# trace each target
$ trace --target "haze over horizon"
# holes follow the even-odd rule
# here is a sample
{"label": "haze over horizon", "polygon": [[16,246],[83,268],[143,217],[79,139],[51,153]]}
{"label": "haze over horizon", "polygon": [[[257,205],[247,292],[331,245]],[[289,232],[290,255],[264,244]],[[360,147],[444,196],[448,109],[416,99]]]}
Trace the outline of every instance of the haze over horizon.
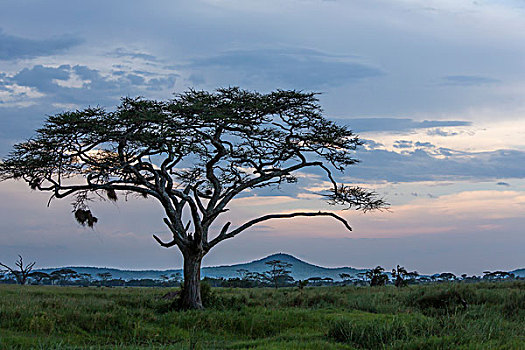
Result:
{"label": "haze over horizon", "polygon": [[[518,0],[447,1],[318,1],[160,1],[156,2],[92,1],[84,3],[51,0],[44,2],[0,2],[0,159],[7,155],[14,143],[30,138],[49,114],[96,105],[112,110],[124,95],[164,100],[191,87],[212,90],[225,85],[266,92],[278,88],[321,92],[320,99],[326,117],[348,125],[366,142],[356,155],[362,161],[336,177],[343,182],[359,184],[383,194],[392,205],[391,212],[366,213],[342,212],[355,231],[349,233],[337,222],[322,217],[269,221],[217,246],[204,258],[203,266],[224,265],[250,261],[277,252],[285,252],[320,266],[383,267],[389,269],[399,264],[422,273],[445,272],[479,274],[485,270],[510,270],[525,267],[525,45],[525,7]],[[150,201],[133,198],[116,204],[96,203],[92,208],[100,220],[93,230],[81,227],[72,219],[70,199],[56,200],[47,208],[48,194],[33,192],[23,182],[0,182],[0,262],[13,263],[19,253],[38,266],[106,266],[134,269],[177,269],[183,264],[179,250],[161,248],[150,235],[167,236],[159,206]],[[228,215],[235,224],[268,212],[300,210],[333,210],[314,194],[328,186],[317,173],[303,173],[297,185],[284,186],[279,190],[266,190],[235,200]]]}

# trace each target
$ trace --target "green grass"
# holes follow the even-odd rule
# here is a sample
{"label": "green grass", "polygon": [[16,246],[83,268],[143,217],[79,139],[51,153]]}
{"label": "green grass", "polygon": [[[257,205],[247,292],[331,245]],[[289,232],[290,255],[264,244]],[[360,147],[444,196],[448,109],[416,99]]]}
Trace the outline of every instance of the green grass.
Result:
{"label": "green grass", "polygon": [[[169,289],[153,288],[90,288],[0,285],[0,349],[260,349],[525,349],[525,282],[511,283],[445,284],[409,287],[401,289],[390,287],[373,288],[365,287],[336,287],[296,289],[214,289],[206,302],[211,305],[204,311],[177,311],[172,309],[172,302],[159,299]],[[468,302],[468,307],[463,307],[462,300]]]}

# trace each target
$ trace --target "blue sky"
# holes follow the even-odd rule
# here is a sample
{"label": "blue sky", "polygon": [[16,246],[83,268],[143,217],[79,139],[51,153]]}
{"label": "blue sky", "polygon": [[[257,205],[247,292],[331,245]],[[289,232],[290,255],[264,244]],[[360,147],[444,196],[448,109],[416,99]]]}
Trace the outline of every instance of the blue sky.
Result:
{"label": "blue sky", "polygon": [[[123,95],[163,99],[191,87],[208,90],[233,85],[264,92],[279,88],[321,92],[320,99],[326,116],[356,130],[367,143],[356,155],[363,161],[338,178],[342,181],[362,184],[383,194],[392,205],[391,212],[366,214],[343,212],[355,229],[352,234],[325,218],[270,222],[218,246],[203,261],[208,265],[247,261],[281,250],[315,263],[331,266],[371,267],[380,264],[387,268],[398,264],[424,272],[446,271],[476,273],[489,269],[512,269],[524,266],[525,186],[525,11],[521,1],[428,1],[396,0],[327,1],[307,0],[285,1],[207,1],[92,1],[81,3],[62,1],[0,2],[0,157],[5,157],[14,143],[30,137],[48,115],[91,105],[112,109]],[[150,234],[166,234],[157,205],[146,201],[131,201],[114,205],[102,202],[96,209],[101,221],[94,231],[76,226],[67,200],[56,201],[47,209],[47,195],[30,191],[22,183],[0,182],[0,261],[10,262],[19,252],[43,266],[90,265],[135,268],[167,268],[181,266],[180,253],[158,247]],[[263,192],[231,205],[239,222],[272,210],[317,209],[326,207],[314,194],[328,185],[317,173],[303,174],[298,186]]]}

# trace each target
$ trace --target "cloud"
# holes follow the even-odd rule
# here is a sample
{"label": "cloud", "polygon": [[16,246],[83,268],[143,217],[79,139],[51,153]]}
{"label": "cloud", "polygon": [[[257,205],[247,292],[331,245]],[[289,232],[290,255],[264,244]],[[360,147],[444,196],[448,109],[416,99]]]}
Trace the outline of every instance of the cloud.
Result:
{"label": "cloud", "polygon": [[419,121],[408,118],[376,118],[373,117],[369,118],[349,118],[345,119],[339,118],[330,118],[340,124],[347,125],[356,132],[402,132],[418,129],[442,127],[469,126],[472,123],[468,121],[452,120],[444,120],[440,121],[436,120],[427,120]]}
{"label": "cloud", "polygon": [[188,77],[188,81],[189,81],[194,85],[200,85],[205,83],[206,81],[204,77],[202,75],[193,73]]}
{"label": "cloud", "polygon": [[38,100],[46,99],[52,104],[76,104],[82,107],[88,105],[99,105],[112,107],[123,96],[133,96],[142,95],[146,91],[172,90],[178,76],[175,72],[166,74],[149,72],[147,73],[120,71],[108,73],[82,65],[68,65],[52,66],[36,65],[29,68],[25,68],[12,76],[5,76],[2,80],[15,85],[34,89],[45,95]]}
{"label": "cloud", "polygon": [[72,37],[65,37],[49,39],[40,39],[42,40],[24,38],[6,34],[0,28],[0,60],[10,60],[30,58],[53,55],[62,52],[83,42],[81,39]]}
{"label": "cloud", "polygon": [[117,72],[113,71],[107,72],[84,65],[32,65],[12,74],[0,72],[0,157],[6,156],[13,144],[29,137],[42,123],[47,115],[52,115],[63,111],[97,105],[110,109],[117,105],[122,96],[143,96],[153,98],[161,96],[170,96],[175,88],[178,74],[167,71],[142,71],[126,69]]}
{"label": "cloud", "polygon": [[[241,81],[247,81],[265,84],[270,80],[274,86],[279,83],[301,89],[311,89],[338,86],[355,82],[367,78],[377,77],[386,74],[381,70],[369,64],[359,62],[353,57],[332,55],[320,51],[305,49],[256,49],[252,50],[232,50],[208,57],[194,59],[181,67],[193,70],[227,71],[240,76]],[[194,81],[199,76],[192,73],[190,79]]]}
{"label": "cloud", "polygon": [[436,146],[429,142],[420,142],[418,141],[413,144],[417,147],[426,148],[433,148]]}
{"label": "cloud", "polygon": [[397,140],[396,142],[395,140],[393,147],[398,148],[411,148],[413,147],[413,143],[412,141],[402,140]]}
{"label": "cloud", "polygon": [[403,153],[380,149],[362,149],[356,153],[360,160],[359,164],[349,169],[348,173],[352,178],[367,181],[375,181],[384,180],[394,182],[406,182],[440,180],[482,179],[525,178],[523,167],[525,163],[525,152],[517,150],[502,150],[482,152],[464,152],[446,148],[416,148],[412,150],[402,147],[406,144],[400,144],[403,149]]}
{"label": "cloud", "polygon": [[453,75],[449,76],[443,77],[444,82],[446,85],[469,86],[476,86],[496,83],[500,81],[493,78],[480,76],[462,75]]}
{"label": "cloud", "polygon": [[141,52],[131,51],[124,48],[118,48],[107,54],[109,55],[108,56],[121,58],[125,57],[135,59],[140,59],[146,61],[156,62],[157,58],[153,55]]}
{"label": "cloud", "polygon": [[370,139],[361,139],[366,149],[370,149],[368,150],[384,147],[384,144],[380,143]]}
{"label": "cloud", "polygon": [[427,131],[427,135],[432,136],[441,136],[445,137],[450,136],[455,136],[459,134],[458,132],[448,131],[439,128],[435,128]]}
{"label": "cloud", "polygon": [[42,65],[37,65],[30,68],[24,68],[14,76],[10,80],[18,85],[36,88],[41,92],[48,93],[55,93],[60,87],[56,80],[67,81],[70,77],[70,65],[62,65],[58,67],[46,67]]}
{"label": "cloud", "polygon": [[510,184],[506,182],[497,182],[497,185],[500,186],[510,187]]}

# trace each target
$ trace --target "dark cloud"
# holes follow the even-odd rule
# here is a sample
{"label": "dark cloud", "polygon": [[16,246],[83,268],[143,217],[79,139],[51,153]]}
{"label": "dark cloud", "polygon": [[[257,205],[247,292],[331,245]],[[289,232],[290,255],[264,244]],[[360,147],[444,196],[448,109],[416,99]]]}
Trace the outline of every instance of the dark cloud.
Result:
{"label": "dark cloud", "polygon": [[71,37],[64,37],[58,38],[37,40],[24,38],[6,34],[0,28],[0,60],[11,60],[53,55],[64,51],[74,46],[76,46],[82,43],[82,39]]}
{"label": "dark cloud", "polygon": [[[466,180],[507,178],[525,178],[525,172],[523,168],[525,161],[525,152],[516,150],[500,150],[488,152],[468,153],[445,148],[427,150],[422,148],[418,148],[411,152],[404,151],[402,154],[392,151],[377,149],[358,151],[357,156],[361,161],[358,165],[349,169],[348,173],[351,177],[367,181],[384,180],[395,182],[404,182],[446,180],[453,179],[457,180],[466,179]],[[436,155],[444,156],[437,159]]]}
{"label": "dark cloud", "polygon": [[347,84],[363,79],[383,75],[383,71],[370,65],[358,62],[352,57],[335,56],[318,51],[305,49],[261,49],[257,50],[242,50],[230,51],[214,56],[195,59],[183,67],[198,70],[206,69],[233,72],[242,75],[241,79],[252,82],[264,83],[271,80],[273,86],[278,83],[303,89],[310,89]]}
{"label": "dark cloud", "polygon": [[418,141],[413,144],[417,147],[429,148],[433,148],[436,146],[429,142],[420,142]]}
{"label": "dark cloud", "polygon": [[510,185],[509,183],[505,182],[497,182],[497,185],[502,186],[509,187]]}
{"label": "dark cloud", "polygon": [[407,118],[370,118],[350,118],[346,119],[338,118],[331,118],[340,124],[347,125],[353,130],[357,132],[369,132],[373,131],[378,132],[403,132],[418,129],[442,127],[465,126],[471,125],[471,123],[467,121],[451,120],[440,121],[430,120],[418,121]]}
{"label": "dark cloud", "polygon": [[128,74],[127,77],[131,84],[136,85],[142,85],[145,83],[145,79],[142,76],[134,74]]}
{"label": "dark cloud", "polygon": [[[46,95],[40,99],[47,100],[51,103],[56,103],[86,105],[94,105],[113,106],[123,96],[134,96],[141,95],[146,91],[157,91],[173,88],[178,74],[169,74],[152,78],[150,73],[148,77],[135,73],[128,73],[124,71],[119,71],[104,75],[101,71],[86,66],[78,65],[74,66],[64,65],[57,67],[52,67],[40,65],[36,65],[30,68],[25,68],[13,76],[4,79],[21,86],[34,88]],[[77,78],[81,80],[81,85],[69,85],[65,83],[72,78]]]}
{"label": "dark cloud", "polygon": [[153,55],[141,52],[137,52],[128,50],[124,48],[118,48],[108,54],[109,56],[114,57],[122,58],[125,57],[135,59],[141,59],[141,60],[154,62],[158,59]]}
{"label": "dark cloud", "polygon": [[439,128],[435,128],[427,131],[427,135],[432,136],[436,136],[434,135],[446,137],[449,136],[454,136],[460,134],[457,132],[450,132]]}
{"label": "dark cloud", "polygon": [[396,142],[395,140],[393,147],[401,149],[404,148],[411,148],[413,147],[413,143],[412,141],[402,140],[397,140]]}
{"label": "dark cloud", "polygon": [[196,85],[200,85],[205,83],[206,81],[204,77],[202,75],[198,74],[191,74],[188,79],[192,84]]}
{"label": "dark cloud", "polygon": [[373,140],[367,139],[361,139],[361,140],[364,144],[366,148],[370,149],[374,149],[379,148],[384,146],[384,144],[377,142]]}
{"label": "dark cloud", "polygon": [[11,80],[17,84],[23,86],[32,87],[37,89],[41,92],[50,93],[54,93],[60,89],[60,85],[55,81],[58,80],[66,81],[70,78],[71,70],[69,65],[64,65],[57,67],[46,67],[42,65],[37,65],[30,68],[25,68],[16,74]]}
{"label": "dark cloud", "polygon": [[480,76],[462,75],[453,75],[444,77],[443,76],[444,84],[448,85],[469,86],[473,86],[489,84],[496,83],[500,81],[493,78]]}
{"label": "dark cloud", "polygon": [[179,75],[175,74],[170,74],[170,75],[163,77],[150,79],[147,84],[147,90],[156,91],[157,91],[168,88],[172,88],[175,84],[176,80]]}
{"label": "dark cloud", "polygon": [[100,79],[100,75],[99,71],[94,69],[90,69],[89,67],[85,66],[75,65],[77,66],[72,67],[73,70],[80,78],[85,80],[96,81]]}

